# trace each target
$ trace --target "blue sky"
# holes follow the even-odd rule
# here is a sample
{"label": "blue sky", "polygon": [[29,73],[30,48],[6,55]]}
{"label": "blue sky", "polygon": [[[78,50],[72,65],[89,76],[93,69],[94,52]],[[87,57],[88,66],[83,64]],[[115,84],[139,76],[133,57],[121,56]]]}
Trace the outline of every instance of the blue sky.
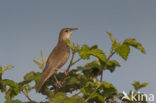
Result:
{"label": "blue sky", "polygon": [[[59,32],[61,28],[68,27],[77,27],[80,29],[72,34],[71,41],[77,43],[81,45],[84,44],[92,45],[96,44],[108,54],[111,43],[106,33],[108,31],[112,33],[115,37],[122,41],[126,38],[135,38],[142,43],[148,53],[145,56],[135,49],[132,49],[129,58],[126,62],[115,55],[112,59],[118,59],[121,64],[121,68],[117,68],[117,70],[112,74],[106,71],[103,78],[106,81],[111,82],[121,91],[128,91],[133,88],[131,85],[135,79],[141,82],[149,82],[149,85],[145,88],[141,90],[141,92],[150,93],[156,94],[156,74],[155,76],[156,70],[155,54],[156,50],[155,46],[156,32],[155,30],[156,26],[156,1],[154,0],[99,0],[78,0],[76,1],[70,0],[17,0],[4,0],[0,2],[0,65],[6,66],[7,65],[14,65],[15,68],[6,72],[2,77],[12,79],[18,82],[23,80],[23,76],[27,73],[33,71],[40,71],[34,63],[32,59],[40,59],[40,50],[43,50],[45,56],[48,56],[54,46],[56,45]],[[32,99],[42,100],[43,98],[38,94],[33,91],[30,95]],[[25,96],[19,96],[15,97],[22,100],[26,100]],[[82,65],[85,63],[81,62],[76,65]],[[0,93],[0,98],[4,101],[3,97]],[[64,68],[67,66],[65,64]]]}

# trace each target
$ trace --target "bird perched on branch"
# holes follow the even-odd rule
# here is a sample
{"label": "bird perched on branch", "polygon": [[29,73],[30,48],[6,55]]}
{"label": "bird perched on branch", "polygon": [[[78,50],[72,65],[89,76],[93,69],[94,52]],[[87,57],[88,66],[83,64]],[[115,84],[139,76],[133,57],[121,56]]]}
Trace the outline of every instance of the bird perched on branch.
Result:
{"label": "bird perched on branch", "polygon": [[54,48],[49,56],[42,74],[41,79],[40,81],[37,89],[36,92],[39,92],[41,88],[48,78],[50,78],[54,73],[54,72],[66,63],[70,54],[70,49],[67,44],[66,41],[68,39],[70,39],[71,35],[74,30],[77,30],[77,28],[63,28],[60,32],[58,42],[55,48]]}

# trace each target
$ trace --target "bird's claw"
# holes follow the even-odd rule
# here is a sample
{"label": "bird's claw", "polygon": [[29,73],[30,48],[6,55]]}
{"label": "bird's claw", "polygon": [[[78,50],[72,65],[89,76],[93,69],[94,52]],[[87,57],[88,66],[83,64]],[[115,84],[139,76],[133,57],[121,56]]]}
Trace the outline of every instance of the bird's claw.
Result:
{"label": "bird's claw", "polygon": [[68,76],[69,73],[66,69],[64,72],[65,76]]}
{"label": "bird's claw", "polygon": [[56,81],[56,83],[60,89],[62,86],[62,85],[60,81]]}

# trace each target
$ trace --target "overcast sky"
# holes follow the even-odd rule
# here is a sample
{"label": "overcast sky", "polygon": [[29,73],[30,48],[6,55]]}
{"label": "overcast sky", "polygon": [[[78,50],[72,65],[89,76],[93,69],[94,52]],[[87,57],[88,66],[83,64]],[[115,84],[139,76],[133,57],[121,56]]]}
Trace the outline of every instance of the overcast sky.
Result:
{"label": "overcast sky", "polygon": [[[113,74],[108,71],[105,72],[103,79],[106,81],[111,82],[117,87],[120,92],[124,91],[128,91],[133,88],[131,85],[135,79],[141,82],[149,82],[149,85],[145,88],[141,90],[141,92],[153,94],[156,96],[156,62],[155,57],[156,50],[155,46],[156,42],[156,0],[76,0],[19,0],[1,0],[0,3],[0,65],[4,66],[9,65],[15,66],[15,68],[6,72],[3,76],[3,78],[8,78],[14,80],[18,82],[23,80],[23,76],[27,73],[33,71],[40,71],[37,66],[37,65],[33,63],[33,58],[40,60],[40,50],[44,50],[43,51],[46,57],[48,56],[54,46],[56,45],[59,32],[62,28],[67,27],[77,27],[80,29],[72,34],[71,41],[77,43],[81,45],[84,44],[92,45],[96,44],[108,54],[110,49],[111,43],[107,34],[105,33],[108,31],[112,33],[115,37],[122,41],[126,38],[135,38],[142,43],[148,53],[145,56],[135,49],[132,49],[128,59],[126,62],[118,57],[117,55],[112,58],[114,59],[118,59],[121,64],[121,68],[117,68],[117,69]],[[40,100],[44,99],[38,94],[33,91],[30,95],[32,99]],[[16,98],[23,100],[28,100],[23,96],[17,96]],[[4,102],[3,95],[0,94],[0,99]],[[81,62],[76,65],[82,65],[85,63]],[[67,66],[65,64],[64,68]]]}

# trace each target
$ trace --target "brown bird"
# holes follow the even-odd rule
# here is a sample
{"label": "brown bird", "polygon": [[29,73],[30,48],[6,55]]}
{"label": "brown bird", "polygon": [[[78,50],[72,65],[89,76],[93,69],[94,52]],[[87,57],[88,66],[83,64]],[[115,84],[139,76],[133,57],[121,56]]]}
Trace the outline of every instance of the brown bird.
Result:
{"label": "brown bird", "polygon": [[77,28],[63,28],[60,32],[58,42],[56,46],[52,51],[48,58],[48,59],[46,63],[46,65],[42,73],[41,79],[40,81],[37,89],[36,92],[39,92],[41,88],[48,78],[50,78],[54,73],[54,72],[66,63],[70,54],[70,49],[67,44],[66,41],[68,39],[70,39],[71,35],[74,30],[77,30]]}

